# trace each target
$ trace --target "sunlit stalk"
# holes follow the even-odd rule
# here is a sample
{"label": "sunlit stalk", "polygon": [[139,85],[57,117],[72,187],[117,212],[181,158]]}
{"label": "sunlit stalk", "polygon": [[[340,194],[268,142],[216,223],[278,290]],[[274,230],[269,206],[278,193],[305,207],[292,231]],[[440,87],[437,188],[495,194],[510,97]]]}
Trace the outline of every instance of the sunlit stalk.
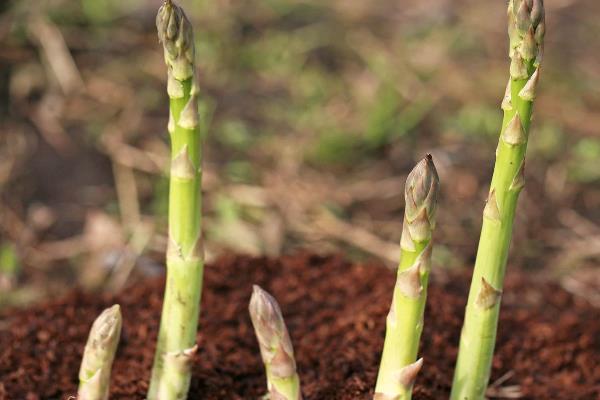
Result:
{"label": "sunlit stalk", "polygon": [[198,109],[198,87],[196,83],[194,68],[194,41],[192,27],[182,8],[167,0],[159,10],[156,21],[159,39],[163,46],[168,72],[167,92],[170,99],[170,117],[168,126],[171,142],[171,158],[169,204],[169,240],[166,259],[167,265],[167,277],[160,328],[148,396],[149,400],[163,400],[186,399],[191,379],[191,360],[196,351],[196,337],[200,307],[203,271],[203,251],[201,229],[201,138],[199,132]]}
{"label": "sunlit stalk", "polygon": [[504,116],[489,195],[483,214],[483,223],[460,342],[460,346],[451,395],[451,400],[483,400],[489,380],[495,343],[502,290],[516,207],[519,194],[524,185],[525,156],[532,113],[532,106],[539,78],[545,28],[543,0],[510,0],[508,6],[508,31],[510,42],[509,55],[511,59],[510,77],[502,105]]}
{"label": "sunlit stalk", "polygon": [[428,281],[431,262],[432,236],[435,224],[435,216],[439,186],[439,178],[432,158],[428,155],[425,159],[421,160],[408,176],[405,188],[405,213],[401,243],[401,254],[391,307],[387,317],[385,342],[374,396],[374,400],[411,400],[413,383],[423,363],[422,359],[417,360],[418,348],[423,325],[423,316],[426,302]]}

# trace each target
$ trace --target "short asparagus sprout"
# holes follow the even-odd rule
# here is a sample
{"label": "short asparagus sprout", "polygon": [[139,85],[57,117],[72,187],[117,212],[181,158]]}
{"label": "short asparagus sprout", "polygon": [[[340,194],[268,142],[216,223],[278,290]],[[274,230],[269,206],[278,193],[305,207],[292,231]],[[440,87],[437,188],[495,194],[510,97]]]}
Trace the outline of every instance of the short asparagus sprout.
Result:
{"label": "short asparagus sprout", "polygon": [[374,400],[406,400],[411,398],[413,384],[423,363],[422,359],[417,360],[420,337],[423,326],[423,319],[431,260],[432,234],[435,224],[435,216],[439,186],[439,178],[432,159],[430,155],[420,161],[408,176],[405,188],[405,213],[401,243],[401,254],[391,307],[387,317],[385,342],[376,386]]}
{"label": "short asparagus sprout", "polygon": [[249,305],[249,311],[259,345],[262,359],[266,369],[268,393],[267,397],[271,400],[298,400],[302,399],[299,378],[296,369],[296,364],[292,344],[279,306],[275,298],[255,284]]}
{"label": "short asparagus sprout", "polygon": [[519,194],[524,185],[525,156],[533,105],[540,73],[540,64],[543,52],[543,40],[545,29],[543,0],[510,0],[508,4],[508,32],[510,44],[510,77],[502,105],[504,116],[489,195],[483,214],[483,223],[461,338],[451,397],[452,400],[479,400],[484,398],[489,379],[495,343],[502,290],[516,207]]}
{"label": "short asparagus sprout", "polygon": [[198,102],[198,89],[194,69],[194,41],[192,27],[182,8],[168,0],[159,9],[156,21],[159,39],[163,46],[165,59],[168,69],[167,92],[170,99],[170,116],[168,126],[171,142],[171,160],[169,202],[169,238],[166,258],[167,264],[167,278],[159,333],[148,396],[150,400],[186,399],[191,379],[191,361],[196,349],[196,337],[199,314],[203,272],[203,250],[201,230],[201,139],[199,131]]}
{"label": "short asparagus sprout", "polygon": [[104,310],[94,322],[90,331],[84,351],[83,357],[79,373],[79,385],[77,398],[80,400],[107,400],[109,395],[109,389],[111,370],[113,362],[120,338],[122,322],[122,318],[119,305],[115,305]]}

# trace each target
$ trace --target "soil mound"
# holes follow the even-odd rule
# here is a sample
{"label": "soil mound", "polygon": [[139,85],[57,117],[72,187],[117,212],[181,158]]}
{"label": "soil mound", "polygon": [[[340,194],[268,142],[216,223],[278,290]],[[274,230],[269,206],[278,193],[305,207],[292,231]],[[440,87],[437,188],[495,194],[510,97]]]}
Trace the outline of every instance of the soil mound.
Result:
{"label": "soil mound", "polygon": [[[194,364],[190,399],[257,399],[266,389],[263,368],[247,310],[253,282],[274,294],[280,303],[294,343],[305,399],[371,399],[384,335],[385,323],[395,278],[394,273],[376,265],[349,264],[343,258],[299,254],[278,259],[226,257],[206,268],[198,352]],[[113,369],[111,399],[143,399],[147,389],[160,313],[163,279],[157,279],[133,287],[114,297],[72,293],[61,299],[26,310],[4,315],[0,324],[0,399],[56,399],[75,394],[80,358],[91,322],[103,308],[116,302],[121,303],[124,320],[123,336]],[[600,321],[598,310],[553,285],[536,283],[524,275],[509,272],[505,290],[492,382],[496,382],[489,394],[495,398],[507,398],[516,391],[525,399],[543,399],[596,400],[600,398]],[[466,274],[446,274],[439,272],[432,276],[421,348],[425,363],[416,383],[414,400],[440,400],[448,397],[470,276]]]}

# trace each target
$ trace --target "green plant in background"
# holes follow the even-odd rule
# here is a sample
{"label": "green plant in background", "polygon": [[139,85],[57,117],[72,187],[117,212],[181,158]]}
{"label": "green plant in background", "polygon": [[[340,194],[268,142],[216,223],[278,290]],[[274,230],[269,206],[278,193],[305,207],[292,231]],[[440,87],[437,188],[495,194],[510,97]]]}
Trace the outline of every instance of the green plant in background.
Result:
{"label": "green plant in background", "polygon": [[165,61],[168,67],[167,91],[170,99],[170,116],[168,126],[171,142],[171,158],[168,223],[169,227],[169,240],[166,258],[167,264],[167,278],[159,333],[148,396],[152,400],[184,399],[187,395],[191,378],[190,365],[197,348],[196,337],[200,306],[203,270],[203,250],[201,230],[201,137],[199,127],[198,100],[198,89],[194,68],[194,40],[192,26],[182,9],[168,0],[160,8],[156,20],[159,39],[164,48]]}
{"label": "green plant in background", "polygon": [[532,112],[532,106],[539,77],[539,68],[543,50],[543,40],[545,28],[543,0],[510,0],[508,6],[508,31],[510,43],[510,78],[502,105],[504,116],[489,195],[483,214],[483,223],[460,343],[460,348],[453,383],[451,400],[476,400],[483,399],[488,385],[494,349],[502,289],[516,206],[519,194],[524,185],[524,163]]}
{"label": "green plant in background", "polygon": [[121,333],[122,319],[119,305],[115,305],[104,310],[94,322],[90,331],[85,348],[79,373],[79,385],[77,398],[80,400],[107,400],[109,395],[109,388],[111,371],[112,365],[119,342]]}
{"label": "green plant in background", "polygon": [[600,139],[592,138],[582,138],[572,148],[570,152],[570,161],[568,165],[569,178],[577,182],[591,183],[600,179],[600,170],[597,163],[600,158]]}
{"label": "green plant in background", "polygon": [[427,155],[408,175],[405,190],[405,214],[401,239],[401,254],[391,307],[386,322],[386,334],[380,367],[376,385],[374,400],[411,399],[413,383],[422,365],[422,359],[416,360],[423,326],[423,317],[426,300],[428,280],[431,262],[432,234],[435,224],[435,217],[439,187],[439,178],[431,156]]}
{"label": "green plant in background", "polygon": [[11,289],[16,283],[20,269],[20,265],[17,253],[15,247],[12,243],[7,242],[0,244],[0,291]]}
{"label": "green plant in background", "polygon": [[272,400],[301,400],[301,395],[299,377],[296,371],[296,364],[292,344],[279,306],[275,298],[255,284],[249,305],[249,311],[258,341],[267,376],[268,398]]}

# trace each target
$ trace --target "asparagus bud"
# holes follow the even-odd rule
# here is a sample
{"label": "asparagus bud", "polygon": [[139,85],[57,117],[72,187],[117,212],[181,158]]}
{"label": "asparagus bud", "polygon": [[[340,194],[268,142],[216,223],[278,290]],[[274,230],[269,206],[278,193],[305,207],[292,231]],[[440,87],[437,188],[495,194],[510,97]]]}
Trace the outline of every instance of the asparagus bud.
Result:
{"label": "asparagus bud", "polygon": [[258,341],[262,359],[266,369],[269,400],[297,400],[301,399],[300,385],[295,362],[292,344],[278,303],[271,295],[255,284],[249,305],[249,311]]}
{"label": "asparagus bud", "polygon": [[484,398],[489,379],[495,343],[502,290],[516,207],[519,194],[524,186],[524,176],[525,156],[532,113],[532,108],[536,93],[543,50],[543,39],[545,31],[543,0],[510,0],[508,6],[508,32],[510,43],[509,55],[511,59],[509,84],[502,102],[504,114],[490,190],[483,214],[483,223],[464,321],[451,396],[451,400],[480,400]]}
{"label": "asparagus bud", "polygon": [[181,81],[190,78],[193,74],[194,55],[195,53],[194,49],[193,32],[191,24],[184,12],[182,8],[173,3],[171,0],[167,0],[159,9],[156,19],[156,23],[159,39],[164,48],[164,55],[166,63],[172,71],[174,78]]}
{"label": "asparagus bud", "polygon": [[78,400],[108,400],[111,369],[120,337],[122,321],[122,319],[119,305],[115,305],[102,312],[92,325],[85,348],[79,374]]}
{"label": "asparagus bud", "polygon": [[414,243],[429,240],[435,225],[435,216],[439,183],[439,179],[431,155],[427,155],[424,159],[420,161],[407,177],[405,192],[405,221],[406,229],[403,233],[403,245],[408,249],[414,248]]}
{"label": "asparagus bud", "polygon": [[405,188],[405,215],[401,243],[401,254],[391,307],[387,317],[385,342],[374,396],[374,400],[407,400],[411,398],[413,384],[423,363],[422,359],[416,360],[423,323],[423,313],[425,307],[432,246],[431,239],[435,223],[435,214],[439,189],[439,179],[432,157],[428,155],[420,161],[408,176]]}
{"label": "asparagus bud", "polygon": [[522,75],[514,72],[522,70],[515,65],[520,64],[524,65],[535,59],[535,65],[540,65],[543,52],[543,39],[545,32],[545,14],[543,0],[510,0],[508,6],[508,28],[510,43],[509,55],[512,59],[511,66],[511,75],[514,79],[526,77],[527,71]]}

